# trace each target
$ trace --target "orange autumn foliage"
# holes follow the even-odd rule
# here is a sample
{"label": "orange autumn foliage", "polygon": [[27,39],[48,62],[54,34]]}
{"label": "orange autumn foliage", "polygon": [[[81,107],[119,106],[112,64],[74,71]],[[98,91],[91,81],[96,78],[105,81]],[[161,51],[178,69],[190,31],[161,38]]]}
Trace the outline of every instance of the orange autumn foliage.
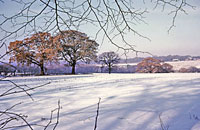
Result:
{"label": "orange autumn foliage", "polygon": [[54,44],[53,42],[53,38],[50,33],[43,32],[39,32],[39,33],[34,34],[30,37],[20,41],[16,40],[18,41],[10,42],[10,43],[9,47],[8,47],[11,52],[10,62],[15,62],[15,60],[18,64],[19,65],[25,65],[30,66],[28,65],[34,64],[39,66],[41,70],[41,74],[44,75],[44,68],[45,70],[44,64],[47,63],[53,62],[58,60],[57,56],[58,52],[60,49],[60,45],[58,44]]}
{"label": "orange autumn foliage", "polygon": [[173,72],[172,68],[174,67],[172,66],[171,65],[160,61],[160,60],[149,57],[150,58],[146,58],[141,62],[137,65],[137,67],[136,71],[140,73],[168,73]]}

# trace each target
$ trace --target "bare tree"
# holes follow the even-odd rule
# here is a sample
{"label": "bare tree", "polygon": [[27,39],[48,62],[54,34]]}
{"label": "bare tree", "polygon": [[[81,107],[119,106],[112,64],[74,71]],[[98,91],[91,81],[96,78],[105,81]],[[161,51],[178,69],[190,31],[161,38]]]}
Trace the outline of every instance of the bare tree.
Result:
{"label": "bare tree", "polygon": [[120,59],[118,54],[114,52],[105,52],[101,54],[100,54],[99,58],[99,62],[103,64],[101,65],[105,65],[109,68],[108,69],[109,74],[110,74],[113,67],[115,63],[118,63]]}

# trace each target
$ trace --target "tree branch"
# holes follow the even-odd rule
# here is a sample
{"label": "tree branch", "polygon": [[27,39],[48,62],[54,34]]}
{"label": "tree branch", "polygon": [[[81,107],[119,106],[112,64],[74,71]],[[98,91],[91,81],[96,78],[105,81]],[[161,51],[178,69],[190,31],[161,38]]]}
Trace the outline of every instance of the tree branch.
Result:
{"label": "tree branch", "polygon": [[97,124],[99,113],[99,109],[101,98],[99,98],[99,100],[97,104],[97,113],[95,119],[95,123],[94,130],[98,129],[97,128]]}

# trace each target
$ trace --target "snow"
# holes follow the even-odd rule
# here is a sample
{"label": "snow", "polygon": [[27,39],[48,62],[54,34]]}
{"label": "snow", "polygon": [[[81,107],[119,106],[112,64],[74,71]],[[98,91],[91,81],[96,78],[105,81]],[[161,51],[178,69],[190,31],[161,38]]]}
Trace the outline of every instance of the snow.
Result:
{"label": "snow", "polygon": [[191,61],[182,61],[170,62],[166,62],[173,66],[174,71],[175,70],[178,70],[182,68],[184,68],[195,67],[200,68],[200,60],[195,60]]}
{"label": "snow", "polygon": [[[0,97],[0,107],[2,111],[21,101],[22,103],[11,110],[26,115],[28,115],[27,120],[32,123],[36,123],[42,125],[46,125],[50,116],[52,110],[58,107],[57,105],[59,99],[61,107],[59,122],[56,130],[90,130],[94,129],[95,119],[99,97],[101,98],[98,121],[97,130],[161,130],[161,121],[170,130],[200,130],[200,73],[180,74],[182,73],[172,73],[168,74],[98,74],[76,75],[46,76],[22,77],[11,77],[6,80],[11,80],[19,85],[26,85],[32,87],[50,82],[49,84],[37,89],[30,91],[34,100],[33,102],[25,93],[16,94],[4,97]],[[0,81],[0,94],[11,88],[12,84],[6,81]],[[37,126],[33,125],[34,130],[41,130],[41,126]],[[56,110],[53,116],[54,118],[53,123],[56,123]],[[23,128],[19,128],[19,130],[26,130],[29,128],[25,127]],[[21,123],[20,121],[13,121],[14,124]],[[160,115],[161,120],[160,122],[159,116]]]}
{"label": "snow", "polygon": [[[189,60],[187,61],[175,61],[165,62],[167,63],[171,65],[172,65],[174,70],[178,70],[182,68],[184,68],[195,67],[200,68],[200,60]],[[135,66],[139,63],[129,63],[125,64],[127,63],[122,64],[124,63],[120,63],[116,65],[119,66],[125,66],[130,65]]]}

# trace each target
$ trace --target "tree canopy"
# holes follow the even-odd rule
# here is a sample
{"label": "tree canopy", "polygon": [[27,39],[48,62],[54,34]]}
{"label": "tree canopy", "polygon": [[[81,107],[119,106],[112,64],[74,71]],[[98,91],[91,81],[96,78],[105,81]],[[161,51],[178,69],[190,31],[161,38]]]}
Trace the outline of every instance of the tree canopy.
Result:
{"label": "tree canopy", "polygon": [[78,62],[80,61],[88,63],[93,60],[96,60],[97,56],[96,54],[98,49],[99,44],[95,41],[88,38],[86,34],[78,31],[72,30],[66,30],[68,31],[63,31],[58,34],[54,39],[54,43],[56,44],[60,44],[60,45],[62,49],[60,52],[61,58],[62,56],[64,60],[68,62],[68,63],[72,68],[72,74],[75,74],[75,67],[77,63]]}
{"label": "tree canopy", "polygon": [[18,64],[19,65],[25,65],[29,66],[32,64],[34,64],[40,67],[41,71],[41,75],[44,75],[45,73],[45,69],[44,64],[47,63],[48,63],[59,60],[57,58],[57,53],[60,48],[59,44],[54,44],[53,42],[53,38],[50,33],[43,32],[39,32],[39,33],[34,34],[30,37],[26,38],[25,39],[20,41],[18,40],[10,43],[9,47],[8,47],[11,52],[10,62],[12,62],[16,61]]}
{"label": "tree canopy", "polygon": [[172,68],[174,67],[172,66],[171,65],[160,61],[160,60],[149,57],[147,58],[146,58],[138,64],[137,63],[137,67],[136,71],[140,73],[166,73],[173,72]]}
{"label": "tree canopy", "polygon": [[110,75],[112,69],[114,65],[114,64],[118,63],[120,59],[118,54],[112,51],[110,52],[105,52],[101,54],[100,54],[99,58],[99,62],[103,64],[101,65],[105,65],[108,67],[108,71]]}

